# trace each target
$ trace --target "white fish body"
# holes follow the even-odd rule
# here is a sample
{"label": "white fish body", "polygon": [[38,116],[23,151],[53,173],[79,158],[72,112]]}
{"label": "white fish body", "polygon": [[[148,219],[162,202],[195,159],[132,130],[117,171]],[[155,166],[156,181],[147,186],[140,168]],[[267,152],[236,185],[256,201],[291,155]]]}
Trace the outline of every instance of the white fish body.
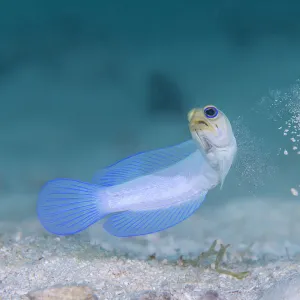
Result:
{"label": "white fish body", "polygon": [[219,175],[208,163],[203,157],[202,153],[197,148],[196,151],[181,161],[161,171],[156,172],[152,174],[143,176],[121,184],[110,187],[103,191],[101,197],[107,197],[108,201],[108,207],[113,210],[119,210],[121,211],[130,209],[135,210],[161,209],[187,202],[198,197],[205,196],[208,191],[219,183]]}

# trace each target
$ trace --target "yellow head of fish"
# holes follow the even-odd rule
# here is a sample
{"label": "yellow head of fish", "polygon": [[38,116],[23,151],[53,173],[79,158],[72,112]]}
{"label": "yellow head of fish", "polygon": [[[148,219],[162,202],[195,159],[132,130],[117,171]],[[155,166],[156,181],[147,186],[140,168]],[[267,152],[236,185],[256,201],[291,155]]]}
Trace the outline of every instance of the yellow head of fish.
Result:
{"label": "yellow head of fish", "polygon": [[219,172],[221,185],[222,184],[230,168],[236,153],[237,148],[236,144],[236,140],[234,136],[230,122],[223,112],[219,110],[216,106],[209,105],[202,108],[193,108],[188,114],[189,128],[193,138],[202,152],[209,162],[211,166]]}

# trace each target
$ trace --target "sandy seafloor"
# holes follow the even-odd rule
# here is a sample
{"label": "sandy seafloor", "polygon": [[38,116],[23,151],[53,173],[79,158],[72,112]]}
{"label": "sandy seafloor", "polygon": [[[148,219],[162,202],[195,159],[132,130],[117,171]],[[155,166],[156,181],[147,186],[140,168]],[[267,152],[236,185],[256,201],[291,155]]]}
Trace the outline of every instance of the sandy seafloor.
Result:
{"label": "sandy seafloor", "polygon": [[[170,229],[166,232],[145,237],[126,239],[123,243],[101,232],[101,228],[93,228],[94,232],[85,232],[79,235],[70,237],[57,237],[45,233],[36,220],[28,220],[17,224],[1,223],[0,254],[0,296],[4,299],[26,299],[27,292],[58,285],[88,285],[99,299],[184,299],[273,300],[285,299],[290,300],[300,299],[300,209],[293,203],[264,199],[237,203],[233,200],[227,204],[218,206],[211,210],[204,208],[202,212],[181,224],[181,228]],[[236,272],[249,271],[250,275],[241,281],[230,276],[217,273],[214,269],[214,258],[201,261],[200,265],[196,267],[185,261],[189,256],[189,250],[194,250],[191,258],[208,249],[214,238],[223,237],[217,243],[232,244],[224,258],[222,268]],[[204,298],[205,293],[211,290],[219,295],[214,298]],[[157,259],[148,260],[146,255],[157,254]],[[115,252],[108,248],[113,247],[120,250]],[[256,219],[250,214],[256,211]],[[281,218],[282,213],[289,218]],[[138,257],[141,252],[145,257]],[[179,257],[183,254],[183,262]],[[174,256],[170,256],[173,250]]]}

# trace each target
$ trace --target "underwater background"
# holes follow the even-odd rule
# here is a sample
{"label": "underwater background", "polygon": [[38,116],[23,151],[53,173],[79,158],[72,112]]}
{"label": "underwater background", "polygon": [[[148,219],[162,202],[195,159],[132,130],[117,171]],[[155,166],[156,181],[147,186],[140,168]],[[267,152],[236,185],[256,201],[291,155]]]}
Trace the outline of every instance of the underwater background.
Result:
{"label": "underwater background", "polygon": [[[202,235],[206,235],[211,243],[214,238],[227,239],[246,244],[261,238],[272,242],[269,248],[280,254],[287,242],[300,250],[300,200],[296,193],[300,188],[299,166],[300,158],[298,144],[300,129],[300,85],[297,80],[300,76],[300,7],[299,1],[156,1],[41,1],[35,0],[21,1],[13,0],[0,2],[0,222],[13,222],[19,226],[26,220],[36,220],[36,203],[39,190],[46,181],[59,177],[90,181],[96,171],[136,152],[172,145],[191,138],[188,128],[187,113],[191,108],[214,104],[225,112],[232,124],[238,143],[238,156],[222,188],[210,191],[204,204],[192,218],[162,234],[170,247],[170,235],[175,246],[161,252],[172,255],[176,247],[185,247],[184,253],[193,252],[199,245]],[[91,241],[107,249],[122,249],[135,255],[146,250],[131,239],[128,243],[105,235],[100,228],[92,228],[90,234]],[[274,238],[269,235],[275,232],[279,234]]]}

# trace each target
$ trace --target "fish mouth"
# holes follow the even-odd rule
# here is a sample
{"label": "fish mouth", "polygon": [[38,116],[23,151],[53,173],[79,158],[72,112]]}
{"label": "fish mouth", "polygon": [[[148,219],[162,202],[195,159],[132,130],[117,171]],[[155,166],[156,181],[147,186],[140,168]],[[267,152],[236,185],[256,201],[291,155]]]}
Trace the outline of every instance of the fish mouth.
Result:
{"label": "fish mouth", "polygon": [[199,115],[195,117],[190,120],[189,125],[191,131],[207,131],[211,132],[215,134],[216,128],[208,121],[206,119],[201,113],[199,117]]}
{"label": "fish mouth", "polygon": [[197,125],[201,125],[202,124],[206,126],[206,127],[210,127],[209,126],[205,121],[201,120],[200,120],[196,122]]}
{"label": "fish mouth", "polygon": [[191,131],[204,131],[209,130],[210,132],[211,128],[210,124],[209,124],[205,121],[201,119],[196,119],[198,120],[194,120],[190,123],[190,127]]}

